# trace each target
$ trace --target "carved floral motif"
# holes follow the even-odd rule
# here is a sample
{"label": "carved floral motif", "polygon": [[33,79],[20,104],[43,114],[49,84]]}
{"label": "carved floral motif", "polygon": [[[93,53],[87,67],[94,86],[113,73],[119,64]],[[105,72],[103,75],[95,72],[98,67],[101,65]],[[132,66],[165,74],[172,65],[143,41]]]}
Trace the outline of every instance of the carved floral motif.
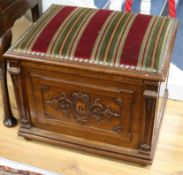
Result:
{"label": "carved floral motif", "polygon": [[[121,118],[119,112],[117,112],[111,109],[111,107],[103,105],[102,102],[103,101],[99,98],[94,99],[94,100],[92,103],[88,95],[81,92],[74,92],[71,96],[70,100],[65,93],[61,93],[60,95],[52,97],[51,99],[45,101],[46,104],[50,104],[54,109],[63,111],[64,115],[67,116],[71,113],[73,113],[77,120],[80,124],[86,124],[88,121],[90,116],[92,116],[98,122],[102,120],[102,119],[106,119],[110,121],[113,118]],[[115,99],[117,105],[121,107],[122,104],[122,100],[120,99]],[[113,130],[115,130],[117,132],[123,127],[119,126]]]}

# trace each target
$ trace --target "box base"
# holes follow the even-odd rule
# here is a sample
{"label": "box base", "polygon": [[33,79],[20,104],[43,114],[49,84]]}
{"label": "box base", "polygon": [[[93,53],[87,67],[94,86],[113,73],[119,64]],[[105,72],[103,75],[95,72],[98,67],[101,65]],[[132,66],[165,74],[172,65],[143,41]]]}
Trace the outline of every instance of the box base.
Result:
{"label": "box base", "polygon": [[[24,137],[27,140],[34,140],[52,144],[60,146],[63,146],[67,148],[72,148],[76,150],[83,151],[89,153],[95,154],[96,155],[103,156],[120,160],[123,160],[144,165],[151,165],[153,160],[153,155],[151,154],[147,155],[138,153],[138,151],[123,148],[119,148],[119,147],[107,144],[95,142],[93,141],[89,141],[86,143],[87,141],[82,139],[69,136],[58,133],[56,135],[54,132],[46,131],[41,129],[33,128],[30,129],[20,128],[19,133],[19,135]],[[113,147],[115,151],[109,150],[107,149],[110,148]],[[87,145],[83,144],[85,142]]]}
{"label": "box base", "polygon": [[[143,165],[152,165],[159,135],[160,130],[163,118],[166,105],[168,97],[168,90],[166,89],[165,91],[159,122],[155,129],[155,133],[153,142],[152,147],[152,152],[148,154],[144,154],[140,153],[136,150],[132,150],[123,148],[120,148],[116,146],[103,143],[102,144],[98,142],[93,141],[89,141],[79,138],[58,133],[48,131],[32,127],[30,128],[26,128],[20,127],[19,131],[19,135],[24,137],[27,140],[35,140],[60,146],[63,146],[68,148],[72,148],[77,150],[84,151],[89,153],[96,154],[100,156],[104,156],[121,160],[129,161],[135,163],[137,163]],[[110,149],[113,148],[115,149]],[[116,151],[111,151],[114,150]]]}

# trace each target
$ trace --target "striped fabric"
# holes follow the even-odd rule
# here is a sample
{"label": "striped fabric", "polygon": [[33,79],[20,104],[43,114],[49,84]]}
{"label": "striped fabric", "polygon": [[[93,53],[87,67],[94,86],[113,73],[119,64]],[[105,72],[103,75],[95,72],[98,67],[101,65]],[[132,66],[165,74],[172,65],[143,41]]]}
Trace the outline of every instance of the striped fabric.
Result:
{"label": "striped fabric", "polygon": [[177,25],[177,20],[166,17],[160,17],[136,14],[124,12],[120,12],[105,10],[101,10],[68,6],[52,5],[50,8],[40,19],[14,47],[13,50],[20,53],[36,55],[53,58],[56,60],[70,60],[110,66],[128,68],[153,72],[161,72],[167,55],[170,44],[170,42],[176,31]]}

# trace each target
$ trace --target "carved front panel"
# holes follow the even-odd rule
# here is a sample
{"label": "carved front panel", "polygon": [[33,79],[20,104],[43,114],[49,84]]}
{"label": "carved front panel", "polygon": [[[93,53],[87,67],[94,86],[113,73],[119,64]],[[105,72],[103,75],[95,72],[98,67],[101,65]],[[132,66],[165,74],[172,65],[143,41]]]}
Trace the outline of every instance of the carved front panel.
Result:
{"label": "carved front panel", "polygon": [[111,106],[110,104],[106,104],[106,101],[108,101],[105,96],[101,97],[102,98],[96,97],[92,98],[89,94],[85,94],[81,92],[66,93],[62,92],[61,91],[59,95],[52,96],[51,98],[46,99],[46,91],[42,91],[42,95],[44,100],[44,111],[45,118],[67,121],[76,122],[81,125],[94,126],[98,128],[101,128],[110,130],[115,132],[119,132],[121,131],[123,127],[122,122],[122,100],[119,98],[114,98],[108,100],[111,101]]}
{"label": "carved front panel", "polygon": [[76,80],[72,80],[62,79],[49,75],[44,76],[36,73],[29,74],[30,79],[27,86],[31,89],[30,102],[30,108],[32,108],[32,122],[35,127],[78,137],[102,142],[111,143],[117,145],[122,145],[132,143],[133,134],[134,106],[133,102],[134,100],[134,91],[123,88],[107,86],[98,86],[94,84],[90,84],[90,80],[87,79],[88,83],[83,83]]}

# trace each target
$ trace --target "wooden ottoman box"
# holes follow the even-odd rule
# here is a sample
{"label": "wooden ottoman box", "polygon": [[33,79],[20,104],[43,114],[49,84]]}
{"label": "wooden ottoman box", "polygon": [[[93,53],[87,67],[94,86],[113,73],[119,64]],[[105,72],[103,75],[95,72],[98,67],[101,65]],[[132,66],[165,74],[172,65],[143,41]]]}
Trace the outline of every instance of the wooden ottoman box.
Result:
{"label": "wooden ottoman box", "polygon": [[177,20],[167,17],[158,17],[122,12],[65,6],[52,5],[49,9],[20,39],[5,55],[8,61],[8,70],[11,74],[14,85],[15,93],[20,116],[20,124],[19,135],[29,139],[33,139],[74,148],[80,150],[119,159],[132,161],[143,164],[151,164],[153,159],[154,152],[157,141],[160,126],[168,94],[165,84],[164,89],[163,98],[160,98],[160,87],[163,81],[166,83],[170,60],[177,27]]}

